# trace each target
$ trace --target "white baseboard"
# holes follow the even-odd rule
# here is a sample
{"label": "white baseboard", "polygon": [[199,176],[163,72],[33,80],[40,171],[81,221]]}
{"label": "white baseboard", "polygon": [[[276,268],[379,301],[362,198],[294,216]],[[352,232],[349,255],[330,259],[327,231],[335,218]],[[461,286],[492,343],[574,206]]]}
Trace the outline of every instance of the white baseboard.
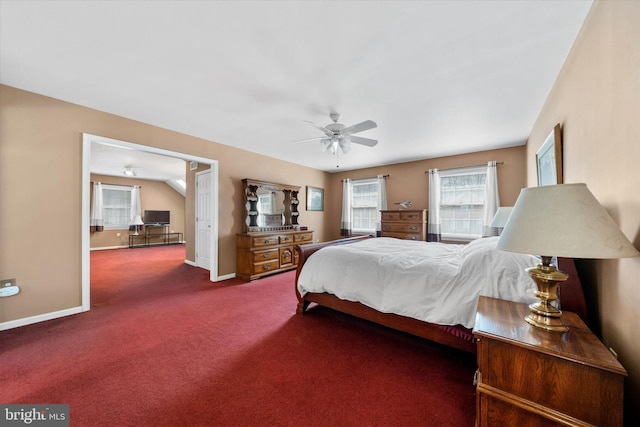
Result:
{"label": "white baseboard", "polygon": [[90,251],[109,250],[116,249],[121,249],[128,248],[128,246],[124,245],[126,246],[116,246],[104,247],[100,247],[90,248]]}
{"label": "white baseboard", "polygon": [[63,317],[81,313],[83,312],[82,307],[78,306],[79,307],[75,307],[63,310],[43,314],[24,318],[11,321],[5,322],[0,323],[0,331],[5,330],[11,329],[36,323]]}
{"label": "white baseboard", "polygon": [[[231,273],[226,275],[220,276],[217,277],[216,282],[235,278],[237,274],[233,273]],[[191,266],[199,268],[203,268],[199,266],[193,261],[185,259],[184,263]]]}

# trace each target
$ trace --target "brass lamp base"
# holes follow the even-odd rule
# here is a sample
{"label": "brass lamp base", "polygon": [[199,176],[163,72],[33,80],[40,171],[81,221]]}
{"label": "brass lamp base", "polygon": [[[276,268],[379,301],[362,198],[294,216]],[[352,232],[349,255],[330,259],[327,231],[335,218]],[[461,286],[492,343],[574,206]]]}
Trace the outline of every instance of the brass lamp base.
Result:
{"label": "brass lamp base", "polygon": [[568,279],[568,275],[558,270],[552,265],[550,265],[551,257],[547,256],[542,256],[542,264],[538,264],[536,268],[530,268],[526,270],[537,285],[536,296],[541,300],[529,306],[531,313],[524,318],[531,325],[547,330],[552,331],[566,332],[568,329],[564,324],[561,317],[562,312],[550,304],[558,299],[557,292],[558,285]]}

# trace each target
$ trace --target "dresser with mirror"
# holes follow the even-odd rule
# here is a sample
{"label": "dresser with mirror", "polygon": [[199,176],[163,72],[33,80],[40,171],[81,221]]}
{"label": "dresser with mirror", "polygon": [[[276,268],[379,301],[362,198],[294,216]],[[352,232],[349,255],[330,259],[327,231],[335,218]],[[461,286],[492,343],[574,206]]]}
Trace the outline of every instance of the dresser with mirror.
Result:
{"label": "dresser with mirror", "polygon": [[300,190],[299,186],[267,182],[247,178],[242,180],[244,212],[243,233],[236,234],[237,258],[236,277],[248,281],[257,279],[266,275],[287,271],[297,267],[297,255],[294,249],[295,245],[313,242],[313,231],[300,229],[299,221],[298,196]]}

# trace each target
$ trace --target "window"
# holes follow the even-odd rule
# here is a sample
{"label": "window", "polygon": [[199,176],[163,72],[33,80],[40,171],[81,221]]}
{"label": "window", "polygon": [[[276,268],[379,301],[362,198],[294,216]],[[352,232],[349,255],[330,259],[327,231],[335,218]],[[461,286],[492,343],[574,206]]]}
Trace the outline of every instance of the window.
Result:
{"label": "window", "polygon": [[441,191],[440,208],[441,231],[442,239],[447,240],[470,240],[482,237],[484,209],[484,198],[486,175],[486,166],[477,168],[470,168],[440,171],[440,187]]}
{"label": "window", "polygon": [[352,218],[352,231],[355,233],[376,233],[376,224],[378,216],[378,195],[379,187],[376,179],[368,179],[366,180],[354,180],[352,183],[352,198],[351,202]]}
{"label": "window", "polygon": [[119,186],[104,184],[102,186],[104,230],[115,229],[128,229],[131,219],[131,187],[125,186]]}

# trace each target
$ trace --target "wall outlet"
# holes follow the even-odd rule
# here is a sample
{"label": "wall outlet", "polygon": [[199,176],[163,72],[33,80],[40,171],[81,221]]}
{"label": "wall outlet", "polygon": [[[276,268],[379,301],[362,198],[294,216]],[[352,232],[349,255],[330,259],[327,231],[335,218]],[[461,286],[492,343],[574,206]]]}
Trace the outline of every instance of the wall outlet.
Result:
{"label": "wall outlet", "polygon": [[16,279],[12,278],[13,279],[4,279],[0,281],[0,297],[7,297],[17,295],[20,291],[19,287],[16,284]]}
{"label": "wall outlet", "polygon": [[4,279],[0,280],[1,285],[0,286],[0,287],[15,286],[16,284],[16,279],[14,278],[10,278],[12,279]]}

